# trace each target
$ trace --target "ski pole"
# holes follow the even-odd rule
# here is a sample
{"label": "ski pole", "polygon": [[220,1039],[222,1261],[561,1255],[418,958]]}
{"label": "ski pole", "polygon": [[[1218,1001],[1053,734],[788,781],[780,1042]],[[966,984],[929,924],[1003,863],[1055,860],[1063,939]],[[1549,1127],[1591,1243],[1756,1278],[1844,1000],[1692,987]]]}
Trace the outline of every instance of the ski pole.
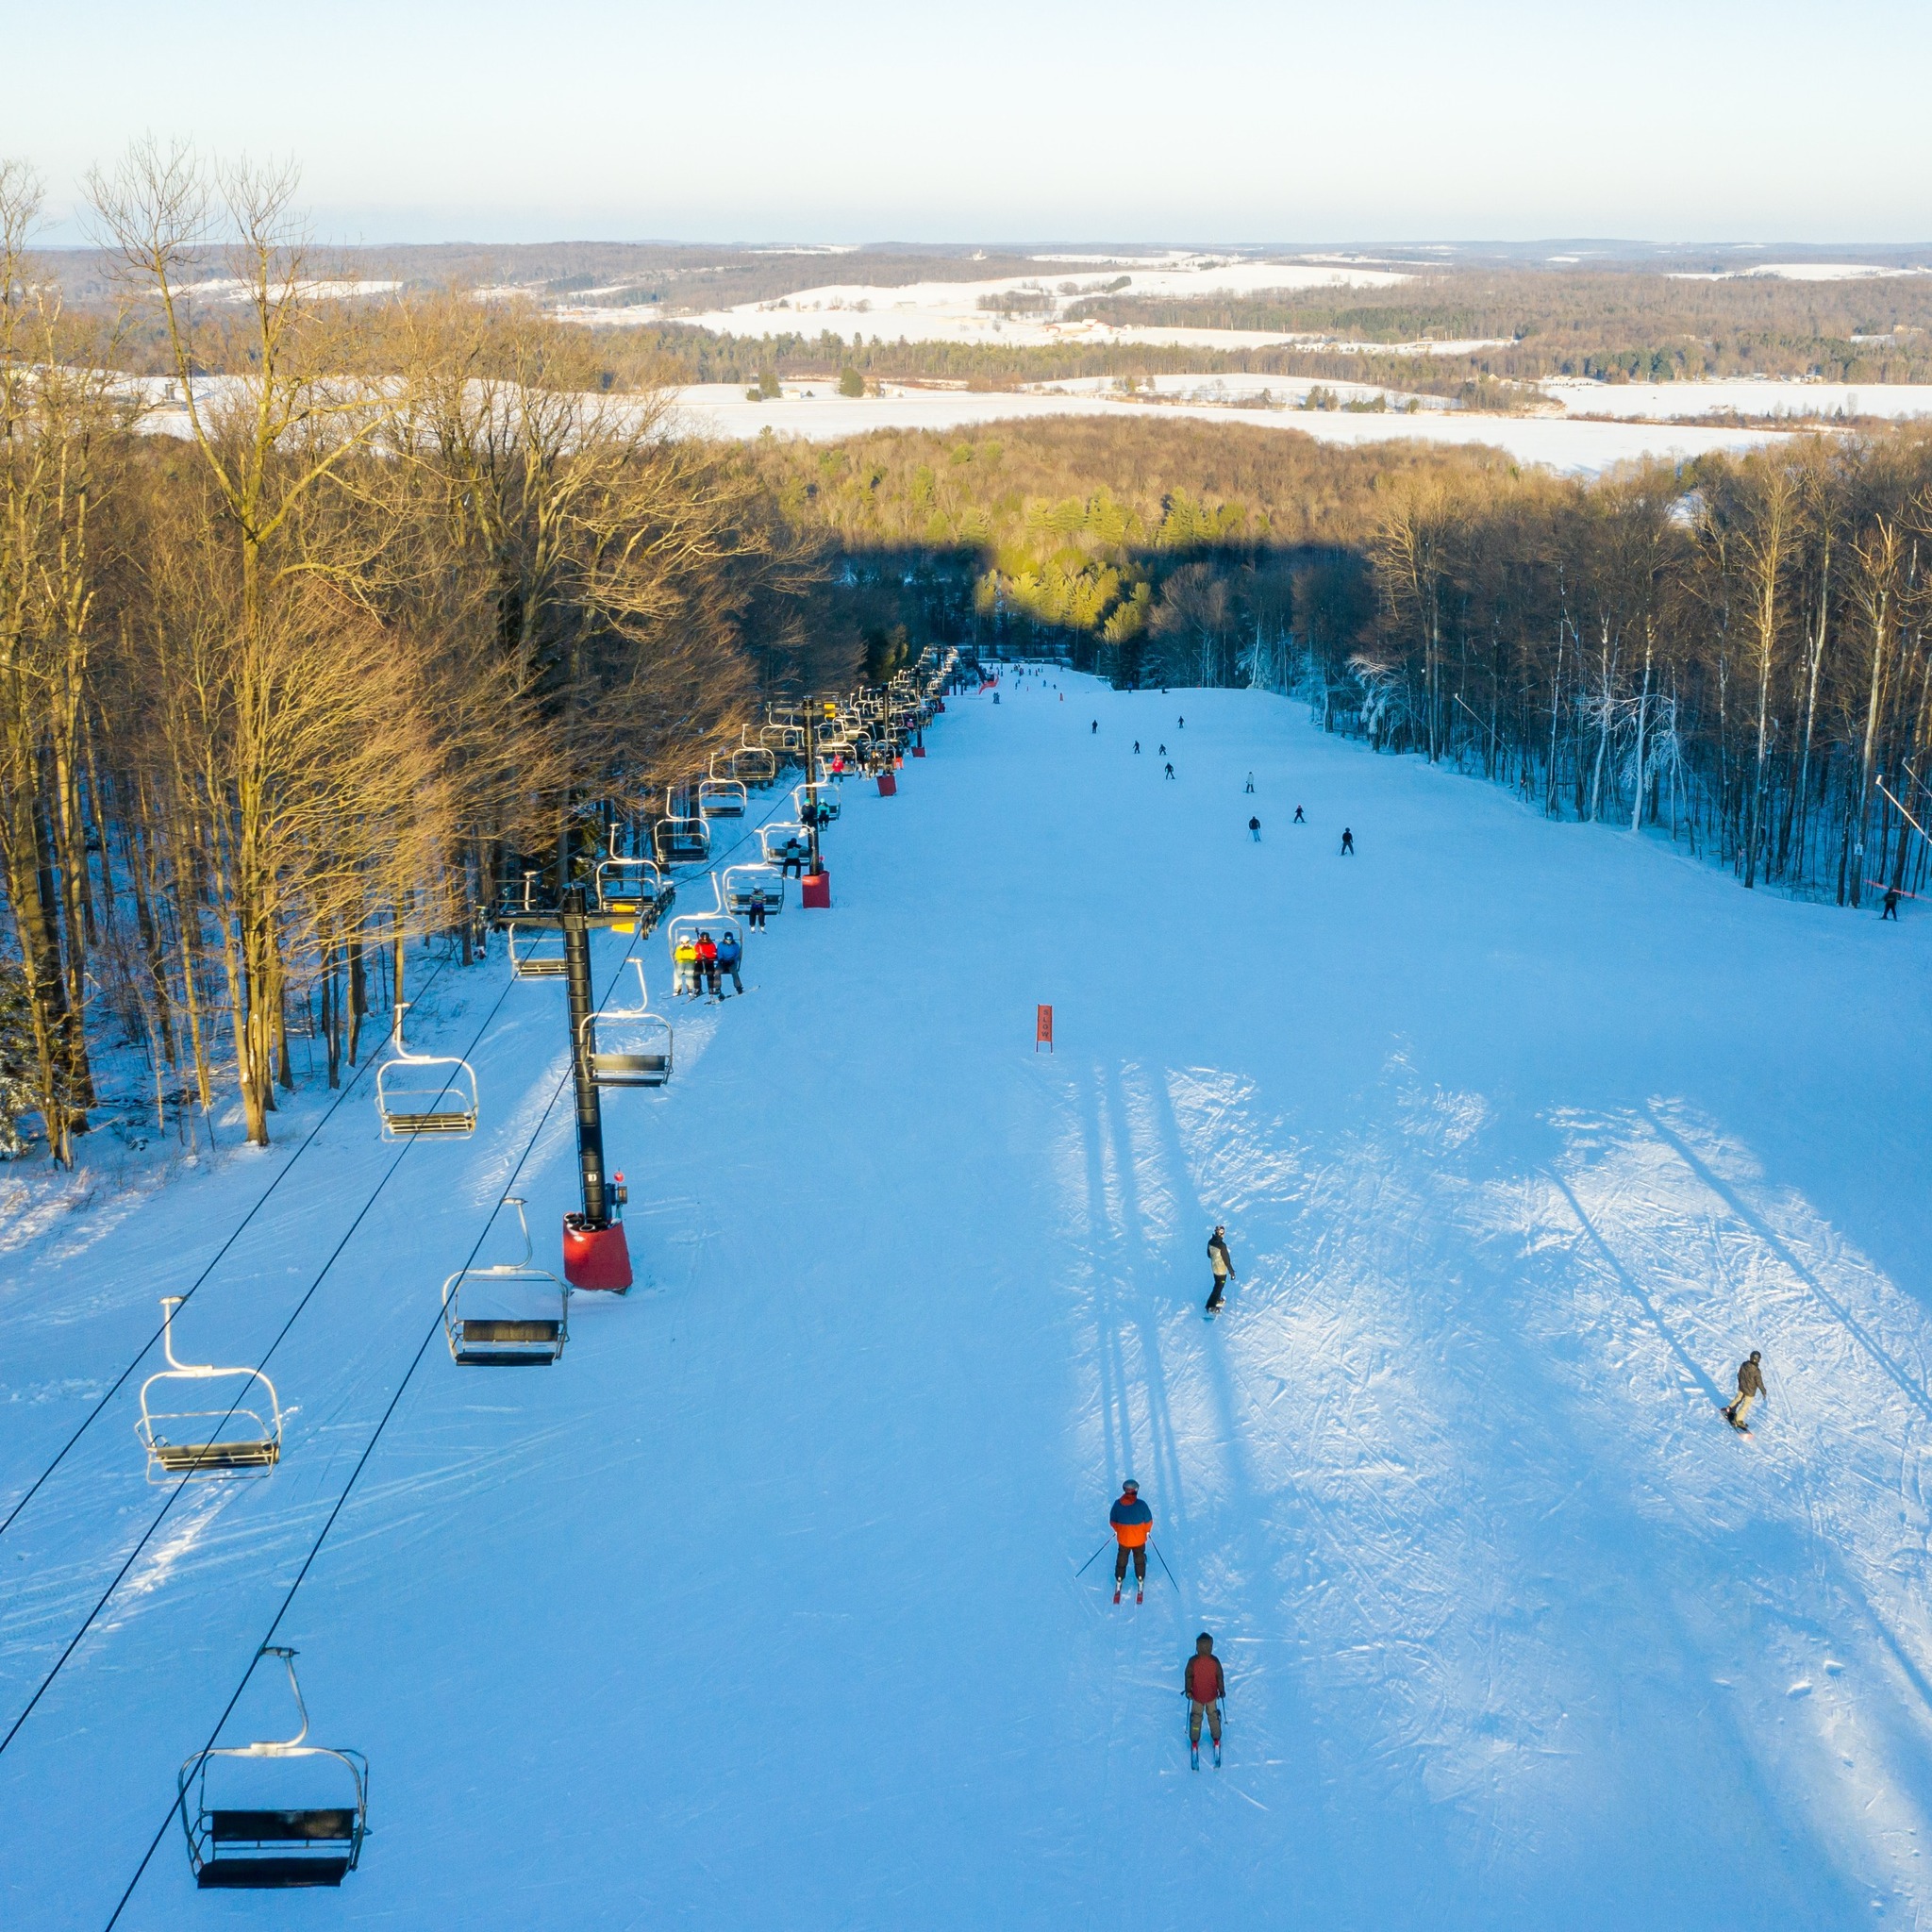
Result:
{"label": "ski pole", "polygon": [[1075,1574],[1076,1579],[1106,1549],[1109,1540],[1104,1540],[1102,1543],[1078,1569]]}
{"label": "ski pole", "polygon": [[1158,1550],[1158,1544],[1154,1544],[1150,1537],[1149,1544],[1161,1565],[1163,1571],[1169,1575],[1170,1581],[1178,1591],[1179,1586],[1164,1557]]}

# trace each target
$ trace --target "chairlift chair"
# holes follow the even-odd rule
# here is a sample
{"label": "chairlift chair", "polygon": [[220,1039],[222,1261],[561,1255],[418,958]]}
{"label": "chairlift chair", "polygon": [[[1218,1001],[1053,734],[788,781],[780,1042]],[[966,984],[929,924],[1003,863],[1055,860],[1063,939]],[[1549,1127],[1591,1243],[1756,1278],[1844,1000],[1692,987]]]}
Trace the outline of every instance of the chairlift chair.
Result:
{"label": "chairlift chair", "polygon": [[670,865],[704,862],[709,855],[709,827],[704,816],[694,817],[664,817],[656,822],[653,828],[654,850],[659,864]]}
{"label": "chairlift chair", "polygon": [[758,829],[765,864],[778,867],[808,861],[810,855],[810,840],[804,824],[789,823],[766,824]]}
{"label": "chairlift chair", "polygon": [[[164,1296],[162,1339],[167,1367],[147,1378],[141,1391],[137,1432],[146,1451],[150,1482],[245,1473],[265,1474],[278,1463],[284,1422],[274,1385],[262,1371],[251,1367],[182,1364],[174,1354],[172,1322],[185,1296]],[[232,1385],[232,1397],[225,1406],[183,1410],[155,1407],[157,1385],[207,1384],[225,1380]],[[266,1397],[266,1412],[247,1405]]]}
{"label": "chairlift chair", "polygon": [[508,952],[513,977],[520,979],[558,978],[566,975],[567,962],[561,932],[525,924],[522,951],[518,945],[518,923],[510,920],[507,926]]}
{"label": "chairlift chair", "polygon": [[737,938],[741,950],[743,941],[742,920],[723,903],[707,909],[677,914],[667,922],[664,928],[668,948],[674,958],[680,943],[687,940],[694,941],[701,933],[708,932],[715,943],[727,930]]}
{"label": "chairlift chair", "polygon": [[635,914],[664,897],[665,886],[659,865],[652,858],[622,857],[612,853],[600,861],[595,872],[595,889],[599,911],[608,913]]}
{"label": "chairlift chair", "polygon": [[709,778],[699,786],[698,803],[699,814],[706,819],[743,816],[747,808],[748,799],[745,784],[736,779]]}
{"label": "chairlift chair", "polygon": [[836,822],[841,813],[841,789],[837,780],[822,778],[812,785],[802,784],[793,788],[791,797],[800,822],[804,823],[808,800],[815,794],[818,822],[823,826]]}
{"label": "chairlift chair", "polygon": [[725,906],[733,914],[750,914],[754,892],[762,890],[764,913],[769,917],[780,916],[785,906],[784,875],[776,867],[769,864],[746,864],[726,868],[723,877],[723,891]]}
{"label": "chairlift chair", "polygon": [[446,1279],[442,1291],[443,1326],[453,1360],[466,1366],[549,1365],[559,1357],[567,1341],[568,1286],[556,1275],[534,1265],[532,1245],[521,1197],[506,1197],[504,1205],[516,1208],[525,1252],[518,1262],[462,1268]]}
{"label": "chairlift chair", "polygon": [[[743,745],[731,755],[731,775],[742,785],[752,784],[764,785],[776,778],[778,758],[772,748],[758,746]],[[795,748],[787,746],[788,751]]]}
{"label": "chairlift chair", "polygon": [[649,1010],[642,960],[634,958],[627,962],[636,970],[639,994],[636,1008],[608,1007],[586,1016],[580,1030],[580,1046],[591,1079],[600,1088],[652,1088],[664,1086],[672,1075],[674,1031],[666,1019]]}
{"label": "chairlift chair", "polygon": [[[359,1751],[308,1744],[308,1717],[294,1669],[294,1649],[265,1644],[256,1657],[275,1657],[283,1660],[302,1724],[291,1739],[203,1749],[184,1761],[177,1775],[177,1805],[197,1885],[201,1889],[281,1889],[336,1887],[356,1868],[367,1828],[368,1765]],[[223,1805],[230,1764],[251,1767],[237,1793],[243,1799],[282,1797],[266,1765],[300,1761],[323,1771],[335,1790],[317,1792],[334,1802],[298,1806]],[[209,1802],[209,1772],[218,1765],[215,1804]]]}
{"label": "chairlift chair", "polygon": [[[479,1113],[477,1081],[468,1062],[460,1057],[412,1054],[403,1040],[403,1017],[410,1003],[398,1001],[393,1012],[391,1043],[395,1054],[377,1070],[375,1098],[385,1140],[423,1137],[466,1138],[475,1132]],[[510,949],[514,967],[516,960],[513,925]]]}

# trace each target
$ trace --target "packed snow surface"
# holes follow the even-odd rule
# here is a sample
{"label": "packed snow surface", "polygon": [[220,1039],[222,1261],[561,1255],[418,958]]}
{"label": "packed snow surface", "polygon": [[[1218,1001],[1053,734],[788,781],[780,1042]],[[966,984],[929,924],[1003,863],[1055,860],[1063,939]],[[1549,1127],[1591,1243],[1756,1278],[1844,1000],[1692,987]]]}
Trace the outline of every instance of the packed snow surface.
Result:
{"label": "packed snow surface", "polygon": [[[386,1145],[358,1090],[296,1158],[315,1101],[282,1115],[273,1151],[223,1156],[63,1212],[18,1178],[0,1248],[0,1514],[14,1504],[267,1185],[279,1186],[182,1314],[183,1357],[255,1362],[314,1287],[268,1364],[293,1416],[273,1476],[192,1487],[135,1555],[165,1492],[144,1482],[128,1383],[0,1541],[0,1729],[11,1724],[124,1563],[127,1572],[0,1759],[0,1919],[14,1932],[102,1927],[158,1831],[122,1926],[1032,1926],[1693,1927],[1752,1910],[1806,1929],[1932,1924],[1932,1586],[1927,1582],[1932,1321],[1921,1140],[1932,1036],[1923,907],[1898,926],[1755,892],[1648,838],[1548,823],[1499,789],[1320,735],[1287,701],[1257,693],[1117,694],[1065,675],[954,703],[892,801],[851,789],[828,847],[837,908],[755,937],[743,1002],[676,1009],[678,1074],[661,1094],[608,1097],[640,1282],[626,1299],[575,1296],[562,1361],[521,1374],[456,1367],[435,1328],[440,1283],[471,1254],[514,1254],[498,1198],[525,1194],[548,1265],[573,1190],[559,985],[417,963],[423,1044],[475,1045],[485,1123],[469,1143]],[[195,1894],[170,1809],[176,1764],[208,1737],[270,1627],[299,1651],[315,1739],[370,1755],[372,1837],[338,1895]],[[1180,1669],[1207,1628],[1228,1674],[1226,1766],[1188,1769]],[[1109,1604],[1106,1510],[1128,1474],[1153,1508],[1158,1555],[1144,1606]],[[287,1735],[286,1696],[265,1670],[237,1704],[225,1740]],[[1739,1359],[1761,1348],[1771,1394],[1747,1440],[1719,1414]],[[1240,1275],[1222,1318],[1203,1323],[1208,1231],[1224,1221]],[[301,1570],[393,1400],[394,1411],[305,1576]],[[1035,1003],[1054,1005],[1058,1051],[1034,1051]],[[646,942],[653,1002],[667,1007],[663,940]]]}

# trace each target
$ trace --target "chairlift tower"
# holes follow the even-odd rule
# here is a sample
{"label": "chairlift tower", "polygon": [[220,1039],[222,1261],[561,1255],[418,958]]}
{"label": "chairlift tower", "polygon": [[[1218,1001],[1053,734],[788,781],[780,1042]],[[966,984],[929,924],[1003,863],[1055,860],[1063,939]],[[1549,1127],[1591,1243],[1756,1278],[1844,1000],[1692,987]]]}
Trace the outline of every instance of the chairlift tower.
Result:
{"label": "chairlift tower", "polygon": [[591,923],[586,891],[574,885],[562,894],[560,920],[564,941],[582,1210],[564,1216],[563,1248],[566,1278],[575,1288],[623,1292],[631,1286],[633,1277],[622,1219],[611,1210],[622,1206],[606,1175],[600,1094],[591,1062],[595,1050],[590,942]]}
{"label": "chairlift tower", "polygon": [[818,701],[815,694],[808,694],[805,707],[805,744],[807,794],[811,806],[807,827],[810,855],[810,870],[801,880],[801,904],[806,908],[829,909],[831,905],[828,874],[822,858],[817,806],[817,746],[816,715]]}

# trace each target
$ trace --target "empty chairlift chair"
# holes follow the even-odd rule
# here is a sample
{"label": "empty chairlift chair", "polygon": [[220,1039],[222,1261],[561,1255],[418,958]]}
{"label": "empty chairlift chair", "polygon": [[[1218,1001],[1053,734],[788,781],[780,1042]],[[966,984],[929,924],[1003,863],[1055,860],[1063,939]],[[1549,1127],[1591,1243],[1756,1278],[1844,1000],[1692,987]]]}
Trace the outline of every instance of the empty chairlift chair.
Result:
{"label": "empty chairlift chair", "polygon": [[666,1085],[672,1074],[674,1037],[669,1022],[648,1009],[642,960],[632,958],[628,963],[637,971],[638,1001],[634,1008],[607,1007],[585,1017],[580,1046],[591,1079],[600,1088],[655,1088]]}
{"label": "empty chairlift chair", "polygon": [[[185,1297],[162,1296],[165,1367],[142,1383],[136,1431],[147,1453],[150,1482],[240,1474],[265,1474],[279,1461],[283,1420],[274,1385],[262,1371],[251,1367],[183,1364],[175,1357],[172,1337],[173,1318]],[[199,1405],[192,1408],[161,1406],[192,1399]]]}
{"label": "empty chairlift chair", "polygon": [[394,1008],[392,1037],[394,1055],[377,1070],[375,1098],[385,1139],[397,1140],[427,1137],[466,1138],[475,1131],[479,1111],[477,1083],[471,1065],[459,1056],[411,1054],[403,1040],[403,1018],[409,1003],[400,1001]]}
{"label": "empty chairlift chair", "polygon": [[452,1359],[465,1366],[550,1365],[559,1357],[566,1344],[569,1287],[558,1276],[534,1265],[531,1241],[521,1198],[506,1197],[505,1206],[516,1208],[525,1251],[519,1262],[461,1268],[445,1281],[442,1291],[443,1324]]}
{"label": "empty chairlift chair", "polygon": [[780,916],[785,905],[784,875],[776,866],[766,864],[749,864],[727,868],[723,874],[723,894],[726,909],[735,914],[747,915],[752,911],[754,893],[762,892],[764,911],[768,917]]}
{"label": "empty chairlift chair", "polygon": [[709,826],[703,815],[695,817],[666,816],[658,820],[653,826],[654,850],[658,863],[665,865],[703,863],[709,858]]}
{"label": "empty chairlift chair", "polygon": [[594,876],[598,911],[634,916],[664,896],[665,887],[660,868],[655,859],[620,856],[615,850],[617,829],[613,824],[610,834],[611,850],[600,860]]}
{"label": "empty chairlift chair", "polygon": [[702,818],[743,817],[747,808],[746,785],[736,778],[714,778],[705,779],[699,786],[698,808]]}
{"label": "empty chairlift chair", "polygon": [[360,1752],[307,1743],[309,1722],[289,1647],[265,1645],[257,1655],[282,1659],[302,1724],[290,1739],[200,1750],[184,1761],[177,1776],[177,1805],[196,1881],[201,1889],[281,1889],[336,1887],[357,1866],[367,1827],[368,1766]]}
{"label": "empty chairlift chair", "polygon": [[774,750],[767,747],[743,745],[731,755],[731,775],[741,784],[763,785],[772,782],[776,776],[777,758]]}

